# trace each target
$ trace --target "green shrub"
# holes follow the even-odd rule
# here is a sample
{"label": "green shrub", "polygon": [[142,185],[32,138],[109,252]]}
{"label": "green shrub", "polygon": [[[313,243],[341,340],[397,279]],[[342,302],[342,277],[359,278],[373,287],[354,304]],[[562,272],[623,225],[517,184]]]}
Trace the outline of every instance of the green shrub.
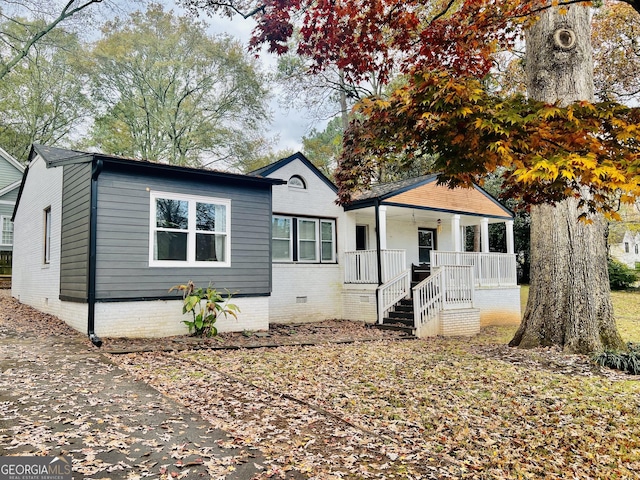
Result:
{"label": "green shrub", "polygon": [[595,355],[593,359],[596,363],[602,366],[622,371],[631,374],[636,375],[640,374],[640,347],[637,345],[629,344],[629,352],[622,352],[606,351]]}
{"label": "green shrub", "polygon": [[191,313],[194,320],[186,320],[182,321],[189,327],[189,333],[198,336],[205,336],[209,337],[217,335],[217,329],[214,325],[220,315],[226,316],[231,315],[236,318],[240,308],[230,302],[232,295],[227,292],[227,296],[225,300],[221,294],[210,286],[205,289],[196,287],[194,283],[190,280],[186,285],[177,285],[170,288],[169,292],[176,290],[183,292],[183,314]]}
{"label": "green shrub", "polygon": [[623,290],[629,288],[638,280],[637,273],[632,269],[631,269],[624,264],[613,259],[609,259],[608,266],[610,286],[611,290]]}

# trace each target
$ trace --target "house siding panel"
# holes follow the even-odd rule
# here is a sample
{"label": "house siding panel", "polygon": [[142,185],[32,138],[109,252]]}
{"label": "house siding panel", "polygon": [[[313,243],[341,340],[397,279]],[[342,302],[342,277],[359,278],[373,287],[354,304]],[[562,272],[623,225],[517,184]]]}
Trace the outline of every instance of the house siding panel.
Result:
{"label": "house siding panel", "polygon": [[91,186],[91,165],[87,163],[63,166],[62,209],[61,242],[60,275],[60,295],[64,297],[87,301],[88,278],[90,206]]}
{"label": "house siding panel", "polygon": [[[106,169],[100,176],[98,182],[97,270],[96,293],[98,300],[166,297],[171,286],[193,280],[197,285],[205,286],[210,283],[220,290],[227,289],[231,292],[243,295],[269,295],[271,288],[270,258],[271,190],[269,185],[249,187],[222,183],[210,183],[190,179],[164,178],[160,176],[143,175]],[[231,200],[231,267],[149,267],[150,191],[168,192],[219,198]]]}
{"label": "house siding panel", "polygon": [[4,188],[21,179],[22,177],[22,172],[18,170],[15,166],[11,164],[7,161],[0,155],[0,189]]}
{"label": "house siding panel", "polygon": [[429,208],[446,210],[454,212],[467,213],[504,218],[510,217],[509,213],[499,205],[489,198],[479,190],[474,188],[459,188],[451,189],[442,185],[437,185],[435,181],[388,198],[384,202],[425,207]]}

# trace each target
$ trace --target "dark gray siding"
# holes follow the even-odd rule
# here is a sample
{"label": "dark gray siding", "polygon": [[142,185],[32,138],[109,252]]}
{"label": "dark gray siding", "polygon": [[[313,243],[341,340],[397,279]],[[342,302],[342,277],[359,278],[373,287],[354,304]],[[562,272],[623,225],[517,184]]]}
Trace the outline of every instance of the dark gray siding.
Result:
{"label": "dark gray siding", "polygon": [[61,297],[87,301],[89,247],[89,233],[91,178],[91,164],[85,163],[64,166],[63,177],[62,210],[61,245],[60,292]]}
{"label": "dark gray siding", "polygon": [[[251,187],[206,182],[188,179],[169,179],[161,177],[105,170],[100,176],[98,182],[98,216],[96,300],[132,298],[154,298],[167,296],[170,286],[184,283],[191,279],[199,286],[207,286],[210,282],[219,290],[227,289],[242,295],[260,295],[269,294],[271,290],[270,232],[271,220],[271,189],[269,185],[258,185]],[[149,267],[150,191],[172,192],[231,199],[231,266],[214,268],[187,268]]]}

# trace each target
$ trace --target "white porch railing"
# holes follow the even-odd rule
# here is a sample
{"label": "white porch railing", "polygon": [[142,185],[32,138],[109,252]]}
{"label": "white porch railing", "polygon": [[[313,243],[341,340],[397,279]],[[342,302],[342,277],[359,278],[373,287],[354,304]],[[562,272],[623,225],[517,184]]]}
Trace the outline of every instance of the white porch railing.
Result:
{"label": "white porch railing", "polygon": [[411,269],[407,269],[388,282],[386,282],[377,289],[378,305],[378,323],[382,324],[384,317],[388,315],[391,309],[401,300],[409,297],[411,289]]}
{"label": "white porch railing", "polygon": [[[430,335],[438,335],[438,326],[436,320],[440,310],[472,308],[474,303],[474,270],[472,266],[441,266],[435,268],[431,276],[421,282],[412,289],[414,308],[414,326],[417,330],[422,328],[423,334]],[[428,327],[428,331],[424,331],[424,327]]]}
{"label": "white porch railing", "polygon": [[488,287],[513,286],[517,285],[516,259],[514,254],[501,253],[455,252],[431,251],[431,258],[432,266],[469,266],[473,267],[475,276],[475,284],[479,287]]}
{"label": "white porch railing", "polygon": [[[378,284],[377,257],[376,250],[360,250],[356,251],[345,252],[345,283]],[[406,269],[406,250],[381,250],[382,282],[384,283],[396,277]]]}
{"label": "white porch railing", "polygon": [[427,335],[438,335],[438,330],[437,319],[443,303],[443,267],[437,267],[430,276],[421,282],[412,289],[413,302],[414,308],[414,326],[417,330],[430,325],[429,331],[424,333]]}

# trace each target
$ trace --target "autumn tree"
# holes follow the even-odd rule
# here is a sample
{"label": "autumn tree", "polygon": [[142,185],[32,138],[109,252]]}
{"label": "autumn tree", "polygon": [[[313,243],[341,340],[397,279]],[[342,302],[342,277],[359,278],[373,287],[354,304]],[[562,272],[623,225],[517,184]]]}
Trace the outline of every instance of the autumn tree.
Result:
{"label": "autumn tree", "polygon": [[104,152],[183,165],[210,165],[214,162],[233,164],[261,145],[261,130],[268,117],[266,106],[267,91],[255,61],[243,52],[240,43],[227,36],[210,36],[202,23],[187,17],[177,17],[171,12],[165,12],[160,4],[152,4],[146,12],[135,12],[128,18],[118,18],[107,23],[103,29],[104,38],[96,43],[88,67],[92,76],[93,96],[100,109],[91,133],[91,142]]}
{"label": "autumn tree", "polygon": [[607,1],[605,7],[596,10],[593,20],[593,28],[592,39],[594,50],[594,73],[595,93],[597,97],[603,100],[614,100],[624,103],[637,102],[640,97],[640,35],[640,15],[634,14],[633,8],[625,3],[614,1]]}
{"label": "autumn tree", "polygon": [[[300,19],[303,39],[297,48],[321,70],[326,61],[339,66],[354,83],[375,65],[388,81],[396,69],[407,75],[407,82],[386,98],[363,99],[357,107],[358,115],[346,133],[338,177],[341,201],[348,202],[353,192],[367,187],[379,165],[391,156],[403,155],[410,159],[434,153],[441,180],[451,186],[481,183],[487,174],[503,167],[506,194],[525,200],[536,212],[551,211],[548,215],[532,212],[532,264],[531,305],[526,311],[525,322],[512,343],[527,347],[556,344],[568,351],[581,352],[623,347],[611,314],[602,250],[604,243],[600,211],[614,216],[617,202],[631,202],[639,193],[639,110],[612,103],[592,104],[588,10],[575,2],[529,2],[473,0],[458,2],[377,0],[345,2],[287,0],[265,4],[260,8],[254,42],[281,54],[293,29],[293,18]],[[495,53],[513,48],[523,28],[527,31],[527,84],[529,96],[501,97],[490,91],[482,80],[490,71]],[[196,3],[228,9],[234,5],[205,1]],[[533,42],[538,28],[546,28],[542,43]],[[548,269],[538,265],[542,261],[558,267]],[[639,11],[639,2],[628,2]]]}

